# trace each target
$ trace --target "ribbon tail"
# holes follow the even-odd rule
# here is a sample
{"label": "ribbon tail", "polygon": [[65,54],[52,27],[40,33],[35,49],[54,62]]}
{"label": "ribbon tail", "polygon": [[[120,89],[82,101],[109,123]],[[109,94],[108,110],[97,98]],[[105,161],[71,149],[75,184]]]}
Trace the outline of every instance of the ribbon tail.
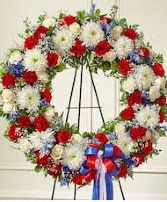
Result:
{"label": "ribbon tail", "polygon": [[110,173],[106,173],[106,182],[107,196],[107,200],[113,200],[113,186],[112,177],[108,174]]}
{"label": "ribbon tail", "polygon": [[92,200],[100,200],[100,174],[96,180],[94,180],[93,191]]}

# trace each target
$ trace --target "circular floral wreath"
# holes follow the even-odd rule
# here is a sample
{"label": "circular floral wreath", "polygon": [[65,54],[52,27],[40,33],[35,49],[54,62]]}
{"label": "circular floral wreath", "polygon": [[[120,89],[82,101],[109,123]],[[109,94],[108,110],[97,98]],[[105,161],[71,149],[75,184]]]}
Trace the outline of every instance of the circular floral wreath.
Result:
{"label": "circular floral wreath", "polygon": [[[10,49],[5,59],[1,64],[1,68],[0,72],[3,89],[1,92],[2,101],[0,107],[0,115],[6,117],[9,122],[9,126],[4,135],[13,143],[14,147],[24,152],[27,159],[36,165],[35,172],[43,171],[45,175],[49,174],[60,181],[62,185],[67,185],[72,182],[81,185],[86,185],[91,181],[97,179],[98,171],[97,161],[101,158],[107,172],[116,179],[122,177],[132,176],[133,167],[137,167],[155,154],[159,154],[159,151],[155,147],[160,136],[165,136],[165,129],[162,123],[164,122],[166,111],[166,79],[164,69],[162,65],[163,61],[162,55],[156,54],[148,43],[144,42],[142,33],[137,32],[138,25],[128,25],[125,18],[118,20],[116,17],[116,7],[113,7],[109,16],[101,15],[100,10],[93,7],[90,13],[83,11],[78,11],[76,16],[61,13],[58,17],[49,17],[45,14],[40,16],[36,25],[32,27],[28,20],[25,21],[26,28],[24,34],[18,34],[23,40],[23,42]],[[96,133],[92,133],[86,132],[81,135],[75,124],[63,123],[63,117],[56,112],[54,108],[50,103],[52,98],[52,80],[59,72],[63,71],[69,67],[76,68],[83,63],[95,73],[102,70],[106,76],[120,79],[120,90],[122,93],[120,103],[126,107],[114,120],[106,122]]]}

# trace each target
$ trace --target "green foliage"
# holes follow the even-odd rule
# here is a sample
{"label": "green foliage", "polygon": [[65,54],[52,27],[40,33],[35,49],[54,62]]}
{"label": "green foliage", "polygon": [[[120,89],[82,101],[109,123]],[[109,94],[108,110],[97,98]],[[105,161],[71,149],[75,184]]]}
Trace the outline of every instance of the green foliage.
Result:
{"label": "green foliage", "polygon": [[34,169],[35,172],[40,172],[42,169],[43,168],[37,165]]}
{"label": "green foliage", "polygon": [[126,18],[122,18],[118,23],[118,25],[122,27],[124,29],[126,29],[128,27],[127,23]]}
{"label": "green foliage", "polygon": [[111,9],[109,10],[111,10],[110,14],[111,18],[116,19],[118,10],[118,6],[117,5],[113,5]]}
{"label": "green foliage", "polygon": [[158,132],[160,137],[166,137],[166,132],[163,130],[157,130],[157,132]]}
{"label": "green foliage", "polygon": [[45,11],[44,14],[40,15],[38,18],[37,23],[42,24],[45,19],[46,19],[47,15],[47,13]]}
{"label": "green foliage", "polygon": [[78,11],[77,14],[76,18],[79,23],[82,24],[83,24],[85,20],[87,17],[86,11],[84,10],[82,11]]}

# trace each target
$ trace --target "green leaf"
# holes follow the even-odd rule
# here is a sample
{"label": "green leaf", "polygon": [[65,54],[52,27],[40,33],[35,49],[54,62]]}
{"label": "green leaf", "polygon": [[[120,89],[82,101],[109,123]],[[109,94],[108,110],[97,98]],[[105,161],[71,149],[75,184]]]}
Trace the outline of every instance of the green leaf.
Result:
{"label": "green leaf", "polygon": [[127,23],[126,18],[122,18],[118,23],[118,25],[122,27],[124,29],[128,28],[127,27]]}
{"label": "green leaf", "polygon": [[61,63],[56,67],[56,71],[59,72],[63,71],[66,67],[65,63]]}
{"label": "green leaf", "polygon": [[164,130],[159,130],[158,132],[161,138],[162,137],[166,137],[166,134]]}
{"label": "green leaf", "polygon": [[34,172],[40,172],[42,168],[43,167],[37,166],[36,166],[34,170],[36,171]]}

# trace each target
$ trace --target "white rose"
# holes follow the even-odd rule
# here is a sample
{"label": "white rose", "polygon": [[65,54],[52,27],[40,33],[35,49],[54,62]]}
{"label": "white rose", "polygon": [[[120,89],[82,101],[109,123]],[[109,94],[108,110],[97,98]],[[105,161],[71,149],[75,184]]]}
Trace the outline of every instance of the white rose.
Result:
{"label": "white rose", "polygon": [[74,141],[75,141],[79,143],[81,143],[83,141],[83,137],[79,134],[74,134],[73,137]]}
{"label": "white rose", "polygon": [[20,139],[19,144],[19,149],[23,152],[28,152],[30,150],[31,146],[30,142],[26,139]]}
{"label": "white rose", "polygon": [[115,125],[115,132],[119,135],[124,135],[125,133],[125,125],[121,123],[119,123]]}
{"label": "white rose", "polygon": [[105,54],[103,57],[104,60],[106,61],[110,61],[110,62],[114,60],[115,60],[116,56],[116,54],[114,50],[111,50],[106,53]]}
{"label": "white rose", "polygon": [[116,38],[120,37],[121,33],[123,32],[123,28],[120,26],[115,26],[112,31],[112,34],[114,38]]}
{"label": "white rose", "polygon": [[48,81],[48,74],[44,71],[41,71],[37,72],[38,79],[43,82],[47,83]]}
{"label": "white rose", "polygon": [[16,96],[14,92],[12,90],[8,89],[4,89],[2,93],[2,97],[4,102],[8,102],[13,103],[13,101],[14,101]]}
{"label": "white rose", "polygon": [[44,20],[42,24],[44,27],[49,28],[50,26],[53,27],[55,26],[55,19],[51,18],[48,18]]}
{"label": "white rose", "polygon": [[12,110],[13,108],[13,104],[11,103],[4,103],[3,106],[3,112],[6,113]]}
{"label": "white rose", "polygon": [[149,93],[149,97],[151,101],[154,101],[161,96],[160,95],[159,87],[155,86],[151,86],[153,87],[150,87]]}
{"label": "white rose", "polygon": [[55,145],[52,150],[51,152],[51,156],[56,162],[58,160],[62,157],[63,153],[63,146],[61,145]]}
{"label": "white rose", "polygon": [[45,113],[44,114],[48,121],[51,121],[55,113],[54,108],[52,107],[48,107]]}
{"label": "white rose", "polygon": [[157,86],[158,87],[163,89],[165,87],[166,81],[165,77],[158,77],[153,81],[153,85]]}
{"label": "white rose", "polygon": [[14,64],[22,60],[22,55],[20,51],[18,50],[13,51],[10,55],[9,60],[9,62],[12,64]]}
{"label": "white rose", "polygon": [[131,77],[128,78],[128,79],[123,82],[122,87],[123,90],[129,93],[133,93],[136,88],[135,80]]}
{"label": "white rose", "polygon": [[69,26],[69,30],[72,34],[77,35],[79,34],[81,29],[79,24],[75,22]]}

